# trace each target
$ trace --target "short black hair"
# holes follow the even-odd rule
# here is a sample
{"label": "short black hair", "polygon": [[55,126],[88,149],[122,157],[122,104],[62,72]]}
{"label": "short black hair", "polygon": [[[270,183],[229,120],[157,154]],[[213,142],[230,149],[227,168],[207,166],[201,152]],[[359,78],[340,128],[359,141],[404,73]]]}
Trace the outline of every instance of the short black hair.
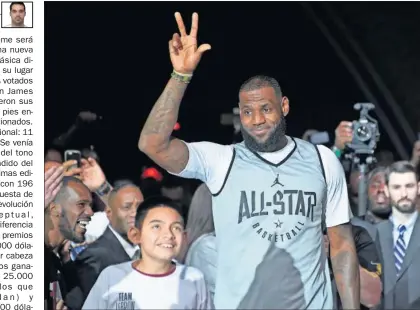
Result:
{"label": "short black hair", "polygon": [[86,189],[90,191],[86,185],[79,179],[73,176],[64,176],[62,180],[62,186],[58,193],[57,194],[54,200],[54,202],[58,204],[59,203],[64,201],[68,199],[70,195],[69,190],[69,183],[72,182],[83,185]]}
{"label": "short black hair", "polygon": [[115,181],[114,182],[113,186],[115,190],[115,188],[122,188],[128,185],[131,185],[136,186],[134,182],[128,179],[119,179]]}
{"label": "short black hair", "polygon": [[399,162],[395,162],[388,167],[386,172],[385,177],[386,184],[390,183],[389,182],[390,175],[393,173],[413,173],[415,176],[417,181],[419,180],[416,169],[410,162],[406,161],[397,161]]}
{"label": "short black hair", "polygon": [[26,7],[24,3],[25,2],[12,2],[10,5],[10,11],[12,10],[12,6],[15,5],[21,5],[23,6],[25,11],[26,11]]}
{"label": "short black hair", "polygon": [[387,171],[387,167],[385,166],[378,166],[372,170],[368,173],[368,183],[370,183],[371,182],[373,177],[379,173],[385,173],[385,175]]}
{"label": "short black hair", "polygon": [[277,80],[271,77],[263,75],[258,75],[252,77],[247,80],[241,85],[239,93],[240,92],[246,92],[255,90],[260,89],[265,87],[269,87],[273,88],[278,99],[281,99],[282,95],[282,91],[280,86]]}
{"label": "short black hair", "polygon": [[109,203],[113,200],[118,192],[125,188],[130,187],[136,188],[140,190],[141,191],[139,187],[135,184],[132,182],[128,180],[119,180],[121,181],[116,181],[112,190],[110,191],[108,199]]}
{"label": "short black hair", "polygon": [[140,204],[137,210],[135,220],[135,227],[139,229],[141,228],[146,217],[149,211],[155,208],[160,207],[165,207],[170,208],[178,212],[184,222],[184,220],[181,211],[177,203],[169,198],[162,196],[154,196],[146,199]]}

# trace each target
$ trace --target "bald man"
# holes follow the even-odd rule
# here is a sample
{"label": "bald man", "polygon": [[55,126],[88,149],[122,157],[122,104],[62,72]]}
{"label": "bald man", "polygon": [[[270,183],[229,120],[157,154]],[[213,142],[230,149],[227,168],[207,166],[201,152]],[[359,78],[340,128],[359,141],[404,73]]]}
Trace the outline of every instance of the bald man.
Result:
{"label": "bald man", "polygon": [[66,303],[70,309],[80,309],[102,270],[109,266],[129,261],[138,257],[139,253],[139,247],[133,244],[128,240],[127,235],[129,229],[134,226],[137,208],[144,199],[141,190],[133,184],[125,184],[114,188],[110,193],[108,202],[109,206],[106,210],[106,214],[109,220],[109,224],[102,236],[90,245],[77,258],[75,262],[79,281],[79,287],[66,297]]}
{"label": "bald man", "polygon": [[[44,211],[45,230],[44,251],[45,262],[44,273],[45,280],[44,293],[44,300],[46,301],[47,309],[54,309],[53,300],[51,300],[49,284],[55,282],[60,281],[59,285],[62,294],[66,294],[67,289],[65,283],[73,278],[72,266],[63,263],[57,258],[56,254],[61,246],[64,244],[65,240],[69,240],[78,243],[84,242],[84,235],[86,231],[86,226],[90,219],[93,213],[91,208],[92,198],[90,191],[80,180],[74,177],[65,176],[62,180],[62,186],[53,201],[47,205]],[[61,278],[58,278],[58,270],[61,274]]]}

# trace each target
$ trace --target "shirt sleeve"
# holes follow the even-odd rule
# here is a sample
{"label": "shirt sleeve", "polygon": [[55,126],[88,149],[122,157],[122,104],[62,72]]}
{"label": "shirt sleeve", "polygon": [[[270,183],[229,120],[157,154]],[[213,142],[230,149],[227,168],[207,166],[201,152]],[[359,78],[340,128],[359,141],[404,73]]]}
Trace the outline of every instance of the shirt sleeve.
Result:
{"label": "shirt sleeve", "polygon": [[326,227],[333,227],[341,224],[348,223],[352,217],[352,213],[350,207],[346,180],[344,170],[339,160],[331,150],[324,146],[320,145],[318,147],[324,168],[327,186],[326,213],[325,211],[326,221]]}
{"label": "shirt sleeve", "polygon": [[183,142],[187,145],[189,152],[189,157],[187,165],[179,174],[173,174],[184,178],[197,179],[203,181],[208,187],[210,191],[214,194],[220,190],[222,186],[231,162],[233,154],[233,145],[222,145],[210,142],[199,142],[189,143]]}
{"label": "shirt sleeve", "polygon": [[89,293],[88,296],[83,305],[82,310],[104,310],[108,309],[107,305],[108,303],[105,298],[108,288],[108,273],[106,268],[100,274],[97,280],[92,288]]}
{"label": "shirt sleeve", "polygon": [[193,244],[187,256],[186,264],[196,268],[203,272],[206,283],[209,291],[213,298],[215,291],[215,287],[217,268],[217,252],[213,245],[214,244],[210,244],[204,240],[200,240],[198,244],[195,245]]}
{"label": "shirt sleeve", "polygon": [[369,271],[377,273],[380,277],[381,273],[381,266],[379,257],[376,246],[371,237],[366,229],[360,226],[352,225],[353,233],[358,257],[360,266]]}
{"label": "shirt sleeve", "polygon": [[203,275],[200,280],[198,282],[199,305],[198,305],[197,309],[214,309],[214,307],[213,300],[205,282],[204,277]]}

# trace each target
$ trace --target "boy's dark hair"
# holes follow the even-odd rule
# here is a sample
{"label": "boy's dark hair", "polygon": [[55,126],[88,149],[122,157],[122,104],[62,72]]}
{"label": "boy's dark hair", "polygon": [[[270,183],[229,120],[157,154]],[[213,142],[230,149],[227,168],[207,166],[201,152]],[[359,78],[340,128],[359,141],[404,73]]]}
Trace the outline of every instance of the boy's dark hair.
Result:
{"label": "boy's dark hair", "polygon": [[372,181],[373,177],[377,175],[379,173],[384,173],[386,174],[388,170],[388,167],[384,166],[378,166],[372,170],[368,173],[368,177],[367,177],[369,184]]}
{"label": "boy's dark hair", "polygon": [[159,207],[165,207],[173,209],[178,212],[181,217],[182,217],[182,212],[181,214],[180,209],[177,203],[173,201],[169,198],[162,196],[154,196],[146,199],[140,204],[137,210],[135,220],[135,227],[139,229],[142,227],[145,218],[150,210]]}

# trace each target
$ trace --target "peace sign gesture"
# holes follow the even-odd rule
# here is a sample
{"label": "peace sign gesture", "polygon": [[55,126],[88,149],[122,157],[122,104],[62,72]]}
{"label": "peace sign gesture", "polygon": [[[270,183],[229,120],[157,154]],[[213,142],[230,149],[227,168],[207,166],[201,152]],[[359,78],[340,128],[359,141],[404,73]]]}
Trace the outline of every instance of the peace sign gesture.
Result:
{"label": "peace sign gesture", "polygon": [[203,53],[212,47],[208,44],[202,44],[197,48],[198,19],[198,13],[192,14],[192,27],[189,35],[187,35],[184,23],[180,13],[176,12],[175,17],[179,29],[180,35],[175,33],[169,43],[170,58],[174,69],[176,71],[183,74],[192,74],[199,62]]}

